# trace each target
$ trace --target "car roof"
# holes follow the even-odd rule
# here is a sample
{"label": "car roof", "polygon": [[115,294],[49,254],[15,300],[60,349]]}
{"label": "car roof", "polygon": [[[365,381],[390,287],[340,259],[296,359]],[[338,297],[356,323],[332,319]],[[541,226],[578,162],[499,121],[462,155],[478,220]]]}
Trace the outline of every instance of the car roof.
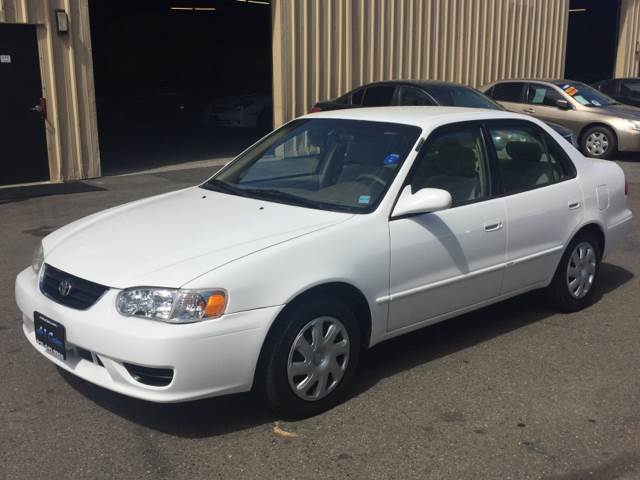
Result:
{"label": "car roof", "polygon": [[390,80],[378,81],[364,84],[351,90],[352,91],[365,87],[376,85],[409,85],[413,86],[426,88],[430,86],[441,86],[460,87],[467,88],[471,89],[472,87],[465,85],[453,82],[444,81],[436,80],[421,80],[402,79],[398,80]]}
{"label": "car roof", "polygon": [[418,126],[425,130],[430,130],[444,124],[475,120],[498,119],[519,119],[541,123],[529,116],[506,111],[463,107],[423,106],[387,106],[385,107],[367,107],[324,111],[305,115],[299,118],[307,118],[311,119],[318,118],[341,119],[384,122]]}

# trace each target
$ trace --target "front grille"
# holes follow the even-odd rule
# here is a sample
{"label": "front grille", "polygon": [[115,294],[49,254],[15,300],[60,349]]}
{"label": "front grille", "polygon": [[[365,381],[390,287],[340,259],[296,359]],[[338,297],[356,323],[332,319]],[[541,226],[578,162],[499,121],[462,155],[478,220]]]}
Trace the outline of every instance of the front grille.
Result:
{"label": "front grille", "polygon": [[[92,282],[88,281],[64,272],[45,263],[40,282],[40,289],[44,295],[60,304],[76,309],[85,310],[92,306],[104,293],[108,287]],[[67,295],[63,295],[60,291],[60,284],[65,281],[70,283],[70,288]]]}
{"label": "front grille", "polygon": [[153,386],[166,386],[170,384],[173,378],[173,370],[171,369],[154,368],[126,363],[123,364],[131,376],[137,381],[146,385]]}

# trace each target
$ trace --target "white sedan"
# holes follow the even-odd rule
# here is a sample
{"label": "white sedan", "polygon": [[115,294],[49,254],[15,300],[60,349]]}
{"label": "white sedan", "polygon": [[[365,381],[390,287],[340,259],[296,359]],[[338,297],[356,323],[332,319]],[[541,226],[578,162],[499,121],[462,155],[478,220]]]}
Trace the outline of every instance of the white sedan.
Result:
{"label": "white sedan", "polygon": [[622,170],[614,163],[585,158],[542,121],[508,112],[438,107],[392,107],[336,111],[310,115],[293,121],[265,137],[201,185],[112,208],[67,225],[44,238],[31,266],[17,276],[15,291],[27,340],[43,355],[58,366],[102,387],[130,396],[157,402],[176,402],[256,389],[274,409],[288,416],[312,415],[337,404],[351,386],[361,351],[390,338],[534,289],[545,288],[551,301],[562,311],[575,311],[590,305],[602,257],[621,243],[633,216],[626,206],[626,183]]}

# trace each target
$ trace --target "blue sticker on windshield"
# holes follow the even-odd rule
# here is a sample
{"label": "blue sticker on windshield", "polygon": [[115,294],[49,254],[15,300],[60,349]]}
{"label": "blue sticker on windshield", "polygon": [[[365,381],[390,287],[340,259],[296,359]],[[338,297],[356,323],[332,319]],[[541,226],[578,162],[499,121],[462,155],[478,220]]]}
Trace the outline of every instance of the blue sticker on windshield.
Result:
{"label": "blue sticker on windshield", "polygon": [[361,195],[358,200],[358,203],[361,204],[369,204],[371,197],[370,195]]}
{"label": "blue sticker on windshield", "polygon": [[400,158],[401,157],[397,154],[393,153],[387,156],[383,161],[384,165],[392,165],[397,164]]}

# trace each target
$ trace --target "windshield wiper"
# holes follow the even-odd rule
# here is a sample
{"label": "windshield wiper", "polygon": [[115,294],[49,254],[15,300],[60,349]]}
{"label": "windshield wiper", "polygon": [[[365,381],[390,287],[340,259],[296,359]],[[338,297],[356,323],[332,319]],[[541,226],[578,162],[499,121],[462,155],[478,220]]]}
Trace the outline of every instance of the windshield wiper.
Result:
{"label": "windshield wiper", "polygon": [[267,200],[269,199],[280,200],[286,203],[318,209],[322,208],[318,202],[275,189],[271,189],[253,188],[249,189],[241,188],[243,193],[257,196]]}
{"label": "windshield wiper", "polygon": [[232,194],[240,196],[246,196],[243,192],[243,190],[232,186],[229,184],[216,179],[212,179],[207,182],[201,185],[201,187],[209,190]]}

